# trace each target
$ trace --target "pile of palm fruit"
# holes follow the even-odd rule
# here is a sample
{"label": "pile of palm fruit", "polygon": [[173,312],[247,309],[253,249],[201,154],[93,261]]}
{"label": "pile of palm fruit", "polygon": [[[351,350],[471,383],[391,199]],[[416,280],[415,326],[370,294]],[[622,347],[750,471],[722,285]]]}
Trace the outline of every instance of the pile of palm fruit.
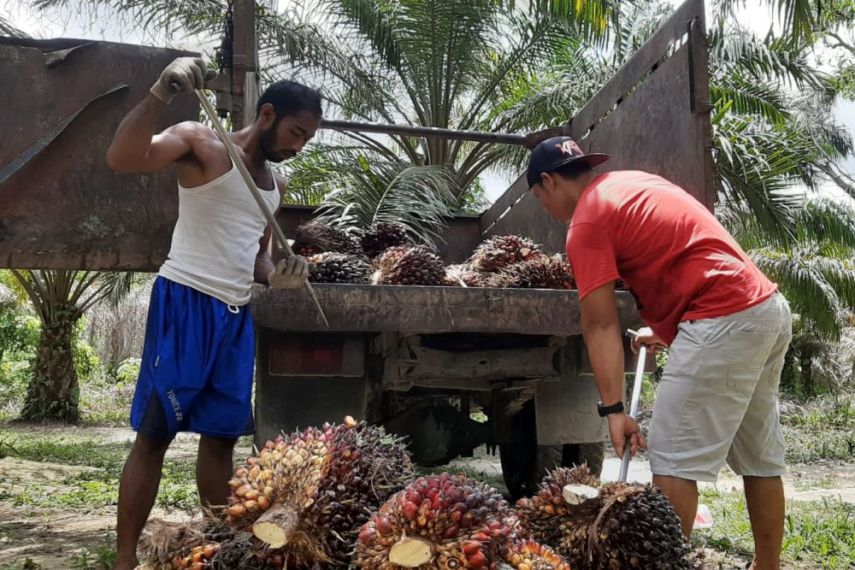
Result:
{"label": "pile of palm fruit", "polygon": [[311,265],[310,281],[317,283],[334,283],[402,285],[564,289],[572,289],[575,285],[569,265],[560,255],[548,255],[530,239],[513,235],[492,237],[483,242],[465,263],[446,267],[435,251],[426,245],[414,243],[404,228],[396,224],[380,223],[358,235],[336,228],[317,219],[297,227],[293,248],[297,254],[306,256]]}
{"label": "pile of palm fruit", "polygon": [[227,505],[208,510],[202,519],[183,526],[156,522],[146,535],[142,548],[145,559],[151,568],[180,569],[253,569],[334,567],[346,566],[362,525],[391,497],[415,479],[414,466],[402,441],[385,433],[384,429],[348,418],[341,424],[324,426],[281,435],[266,445],[237,469],[229,483],[231,490]]}
{"label": "pile of palm fruit", "polygon": [[661,491],[651,486],[619,482],[603,484],[588,470],[587,466],[571,468],[559,468],[547,475],[535,497],[520,499],[517,504],[517,514],[530,537],[552,547],[575,568],[608,569],[620,568],[691,569],[688,545],[682,533],[680,522],[673,508]]}
{"label": "pile of palm fruit", "polygon": [[146,569],[312,570],[354,568],[368,570],[549,570],[633,568],[689,569],[688,549],[675,513],[661,492],[647,485],[599,482],[586,467],[558,468],[546,476],[537,494],[511,506],[495,488],[465,476],[441,473],[418,478],[403,444],[379,428],[347,418],[342,424],[306,429],[269,442],[234,472],[228,505],[207,510],[204,518],[185,524],[150,522],[141,547]]}

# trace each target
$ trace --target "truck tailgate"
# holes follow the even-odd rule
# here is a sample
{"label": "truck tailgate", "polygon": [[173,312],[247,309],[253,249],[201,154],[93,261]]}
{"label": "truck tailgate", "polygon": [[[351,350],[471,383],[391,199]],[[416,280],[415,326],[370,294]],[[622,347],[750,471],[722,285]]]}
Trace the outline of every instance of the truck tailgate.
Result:
{"label": "truck tailgate", "polygon": [[[560,336],[581,335],[578,291],[443,287],[350,285],[338,284],[312,284],[330,324],[329,330],[324,326],[312,301],[304,290],[272,290],[258,285],[254,290],[251,304],[257,326],[283,331],[378,332],[428,333],[453,332],[507,333]],[[619,290],[617,298],[622,327],[636,326],[640,322],[632,295]]]}

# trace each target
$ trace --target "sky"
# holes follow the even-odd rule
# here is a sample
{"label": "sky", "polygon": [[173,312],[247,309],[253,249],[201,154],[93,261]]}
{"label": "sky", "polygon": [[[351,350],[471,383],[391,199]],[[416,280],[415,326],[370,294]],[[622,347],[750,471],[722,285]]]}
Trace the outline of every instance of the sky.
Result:
{"label": "sky", "polygon": [[[196,37],[178,37],[168,38],[163,34],[144,32],[133,26],[122,26],[117,23],[116,18],[104,17],[91,18],[91,13],[84,16],[74,16],[76,10],[68,8],[36,13],[30,6],[32,2],[25,0],[0,0],[0,15],[10,21],[19,28],[33,36],[42,38],[59,37],[92,38],[113,41],[173,47],[203,52],[210,56],[219,40],[205,42]],[[771,9],[754,2],[746,2],[746,6],[738,12],[737,20],[757,34],[762,35],[768,31],[773,21]],[[482,179],[490,202],[499,197],[516,177],[516,173],[488,172]],[[851,132],[855,133],[855,101],[841,100],[835,104],[834,114]],[[849,199],[844,193],[830,183],[824,191],[840,199]],[[855,155],[844,164],[844,169],[855,174]],[[289,0],[261,0],[278,7],[286,7]],[[86,0],[68,0],[70,5],[76,7],[82,5]],[[682,0],[666,0],[677,7]],[[707,0],[708,11],[711,3]]]}

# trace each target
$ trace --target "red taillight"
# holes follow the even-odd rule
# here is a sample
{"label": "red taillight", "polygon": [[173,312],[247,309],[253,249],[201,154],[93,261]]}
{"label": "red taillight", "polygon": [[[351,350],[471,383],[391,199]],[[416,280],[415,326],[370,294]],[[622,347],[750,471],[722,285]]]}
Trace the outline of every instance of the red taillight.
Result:
{"label": "red taillight", "polygon": [[[269,342],[269,374],[274,375],[297,376],[358,376],[362,374],[362,368],[364,344],[362,339],[343,336],[319,336],[275,335]],[[353,364],[357,364],[356,370]]]}

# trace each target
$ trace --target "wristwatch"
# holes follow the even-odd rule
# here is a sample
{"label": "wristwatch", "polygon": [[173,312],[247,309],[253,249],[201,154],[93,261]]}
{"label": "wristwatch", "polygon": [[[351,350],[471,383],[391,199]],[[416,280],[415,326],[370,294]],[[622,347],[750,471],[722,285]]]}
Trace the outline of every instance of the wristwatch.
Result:
{"label": "wristwatch", "polygon": [[622,401],[618,401],[617,403],[606,406],[599,400],[597,404],[598,413],[600,417],[605,417],[611,414],[624,412],[625,409]]}

